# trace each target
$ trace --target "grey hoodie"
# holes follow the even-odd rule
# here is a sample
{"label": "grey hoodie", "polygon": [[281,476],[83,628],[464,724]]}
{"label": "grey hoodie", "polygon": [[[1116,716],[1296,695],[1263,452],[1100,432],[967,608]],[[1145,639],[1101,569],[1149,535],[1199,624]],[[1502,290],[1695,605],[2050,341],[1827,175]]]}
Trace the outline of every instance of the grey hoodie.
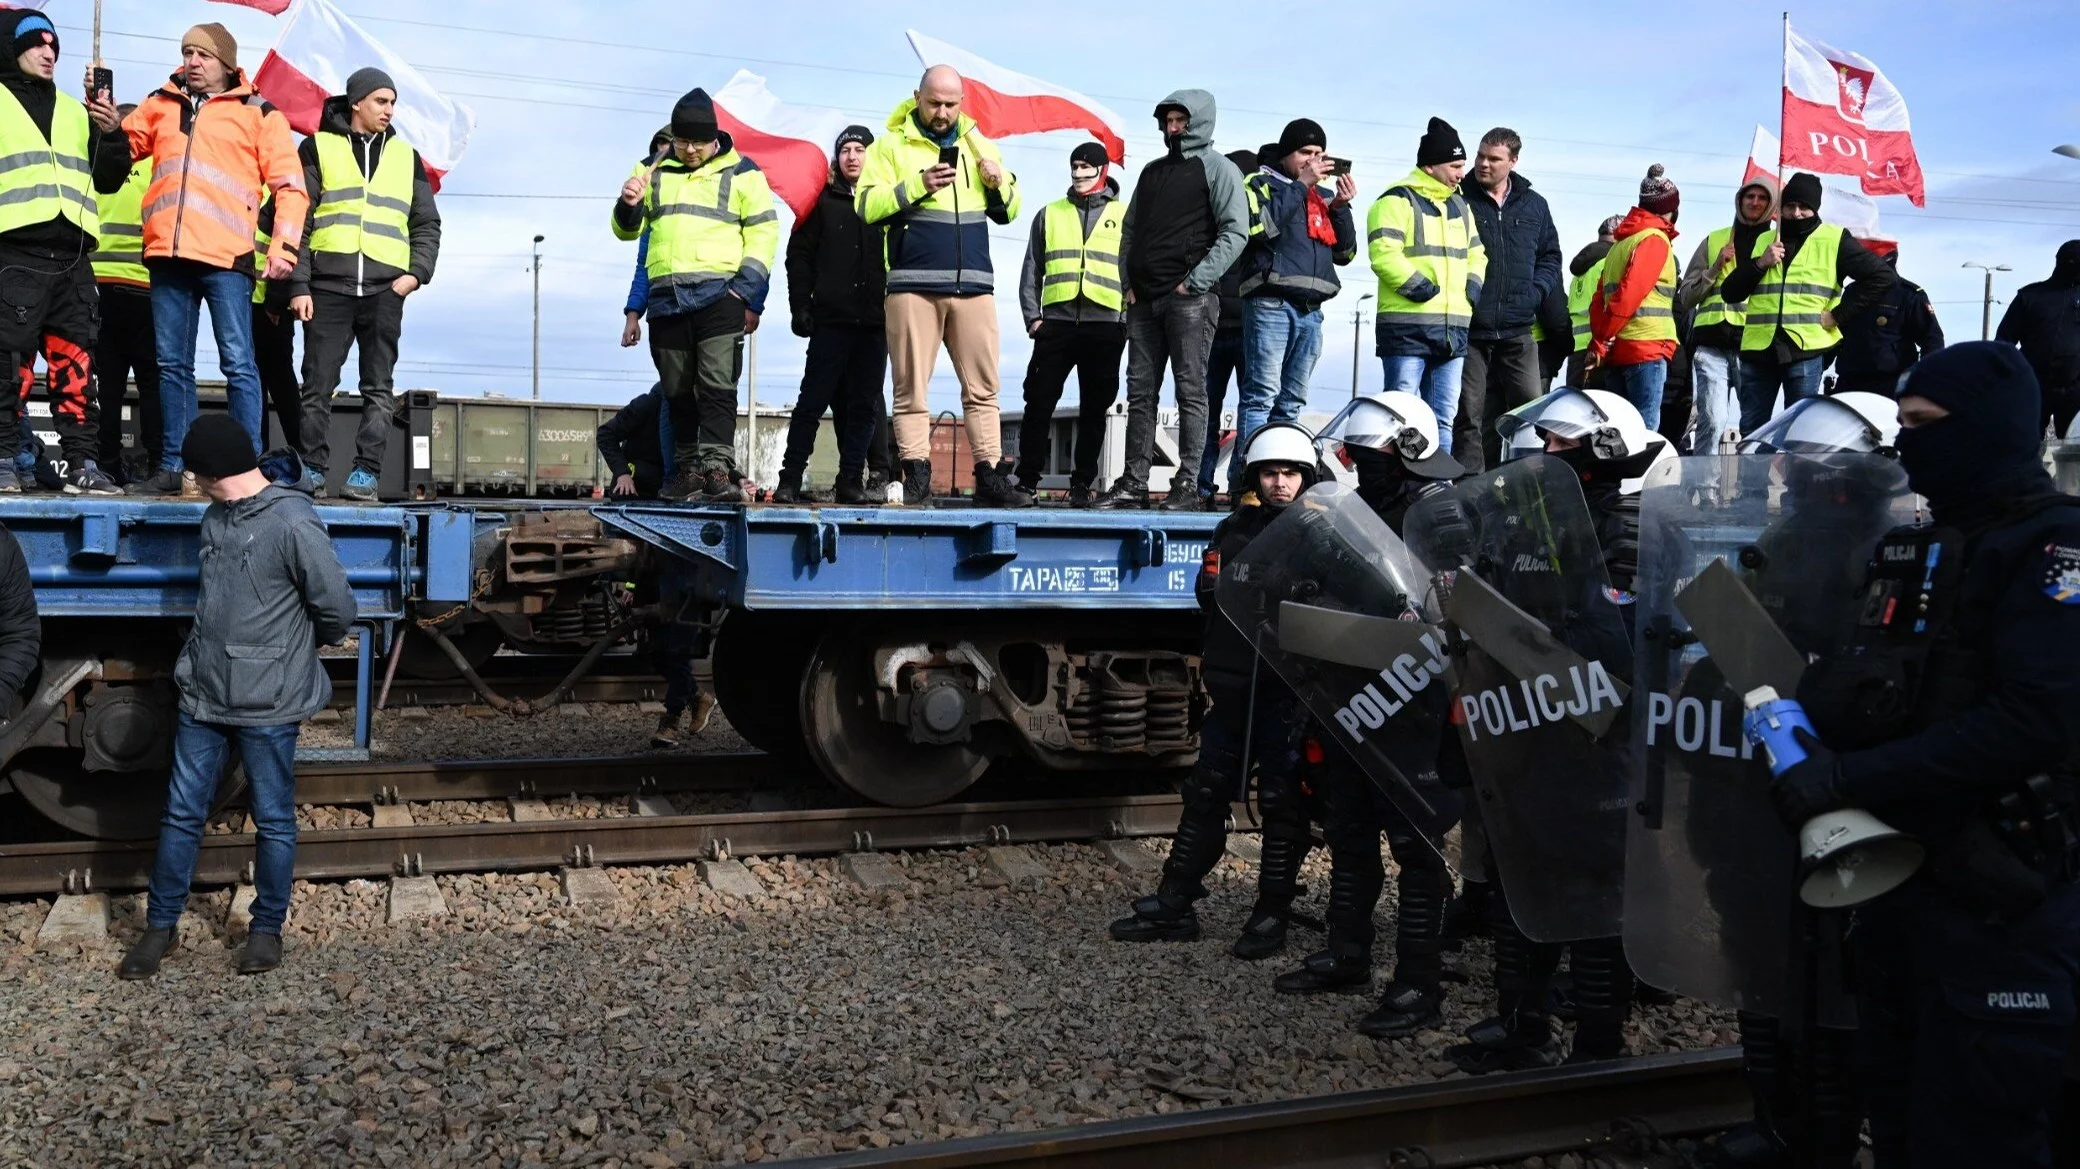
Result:
{"label": "grey hoodie", "polygon": [[356,615],[356,602],[343,569],[306,490],[272,484],[254,496],[226,503],[212,503],[204,513],[200,533],[199,582],[194,622],[174,670],[184,712],[197,721],[237,726],[272,726],[299,723],[326,706],[332,686],[318,659],[317,646],[343,641]]}
{"label": "grey hoodie", "polygon": [[1169,293],[1179,281],[1194,296],[1214,290],[1248,242],[1249,220],[1243,177],[1235,165],[1212,148],[1216,111],[1214,96],[1204,90],[1186,89],[1173,92],[1156,107],[1179,106],[1187,112],[1187,126],[1177,150],[1147,164],[1141,171],[1125,218],[1122,245],[1123,269],[1130,287],[1142,298]]}
{"label": "grey hoodie", "polygon": [[[1034,217],[1019,282],[1020,317],[1029,327],[1036,320],[1057,320],[1078,323],[1120,323],[1125,312],[1102,307],[1081,296],[1069,301],[1041,306],[1041,281],[1044,265],[1042,258],[1046,251],[1045,228],[1046,215],[1044,210]],[[1117,201],[1120,189],[1116,178],[1108,175],[1102,188],[1087,195],[1078,195],[1072,185],[1065,198],[1079,209],[1082,232],[1087,240],[1107,204]]]}

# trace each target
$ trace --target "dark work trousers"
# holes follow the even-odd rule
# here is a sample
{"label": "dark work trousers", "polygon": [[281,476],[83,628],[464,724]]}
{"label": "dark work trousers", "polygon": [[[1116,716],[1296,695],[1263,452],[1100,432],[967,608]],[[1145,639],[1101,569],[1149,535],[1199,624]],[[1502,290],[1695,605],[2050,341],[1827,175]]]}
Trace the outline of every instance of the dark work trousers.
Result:
{"label": "dark work trousers", "polygon": [[[1206,676],[1212,703],[1202,724],[1200,755],[1182,790],[1182,815],[1163,869],[1161,889],[1178,902],[1192,902],[1208,894],[1203,882],[1223,854],[1232,803],[1243,797],[1243,780],[1254,768],[1265,846],[1287,850],[1287,862],[1266,866],[1294,877],[1313,842],[1298,791],[1300,732],[1305,724],[1298,698],[1279,681],[1260,682],[1251,706],[1249,678],[1215,671]],[[1265,888],[1260,881],[1259,899],[1291,903],[1297,888]]]}
{"label": "dark work trousers", "polygon": [[385,288],[371,295],[359,297],[313,289],[313,317],[305,326],[300,452],[308,467],[323,474],[331,467],[328,436],[333,396],[350,346],[358,348],[362,410],[353,465],[379,474],[394,410],[393,381],[405,298]]}
{"label": "dark work trousers", "polygon": [[252,335],[254,352],[264,396],[282,434],[281,446],[294,447],[301,441],[302,394],[295,361],[294,317],[282,306],[269,306],[256,303],[252,310]]}
{"label": "dark work trousers", "polygon": [[0,384],[12,387],[19,396],[0,411],[0,451],[11,457],[20,448],[19,411],[32,386],[35,357],[40,352],[46,359],[48,396],[65,463],[74,469],[98,457],[100,409],[90,381],[92,363],[88,354],[97,341],[99,329],[99,295],[86,257],[69,250],[61,255],[39,248],[0,247],[0,374]]}
{"label": "dark work trousers", "polygon": [[2076,415],[2080,415],[2080,383],[2061,386],[2048,385],[2042,386],[2042,419],[2040,424],[2055,424],[2054,434],[2060,437],[2066,436],[2072,426]]}
{"label": "dark work trousers", "polygon": [[149,290],[105,284],[100,288],[101,326],[93,361],[101,424],[98,446],[100,467],[111,470],[121,465],[123,442],[122,412],[128,379],[134,375],[138,388],[136,415],[138,446],[149,455],[148,468],[158,468],[163,429],[159,384],[159,371]]}
{"label": "dark work trousers", "polygon": [[677,467],[735,473],[736,386],[742,367],[745,304],[737,297],[726,294],[701,309],[651,319],[650,348],[670,413]]}
{"label": "dark work trousers", "polygon": [[1543,392],[1537,345],[1529,334],[1510,339],[1469,341],[1462,373],[1459,405],[1453,425],[1453,454],[1471,473],[1501,462],[1497,421],[1504,412],[1535,399]]}
{"label": "dark work trousers", "polygon": [[[1451,892],[1451,876],[1436,840],[1428,840],[1338,744],[1323,742],[1323,762],[1311,770],[1322,804],[1323,833],[1332,857],[1328,919],[1330,950],[1363,956],[1369,964],[1374,938],[1374,912],[1386,881],[1379,840],[1384,831],[1398,867],[1394,983],[1436,992],[1443,976],[1444,914]],[[1456,790],[1430,785],[1422,790],[1436,808],[1456,807],[1461,800]]]}
{"label": "dark work trousers", "polygon": [[1125,326],[1117,322],[1084,323],[1043,320],[1035,340],[1023,387],[1024,411],[1020,427],[1019,478],[1021,485],[1035,489],[1050,463],[1053,417],[1071,370],[1075,371],[1080,388],[1071,486],[1089,488],[1096,480],[1107,412],[1118,396],[1121,362],[1126,342]]}
{"label": "dark work trousers", "polygon": [[1128,338],[1126,458],[1122,476],[1114,485],[1146,490],[1155,452],[1159,402],[1166,368],[1170,371],[1178,414],[1178,462],[1171,489],[1190,485],[1195,492],[1207,426],[1205,383],[1207,366],[1219,317],[1219,293],[1212,291],[1197,295],[1169,293],[1129,305],[1125,316]]}
{"label": "dark work trousers", "polygon": [[809,337],[801,387],[791,416],[781,474],[799,481],[813,452],[818,427],[826,408],[831,412],[839,450],[838,482],[861,483],[877,432],[883,433],[881,472],[887,474],[886,449],[887,413],[882,389],[887,367],[887,343],[884,325],[874,325],[818,324]]}

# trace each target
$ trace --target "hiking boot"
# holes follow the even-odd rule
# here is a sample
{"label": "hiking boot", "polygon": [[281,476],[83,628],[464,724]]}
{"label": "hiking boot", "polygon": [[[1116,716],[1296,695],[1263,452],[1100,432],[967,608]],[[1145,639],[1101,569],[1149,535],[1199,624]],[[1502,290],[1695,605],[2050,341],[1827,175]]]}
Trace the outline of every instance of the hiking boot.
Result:
{"label": "hiking boot", "polygon": [[126,954],[117,971],[118,977],[124,980],[139,980],[153,977],[159,970],[162,959],[172,946],[174,939],[174,927],[148,927]]}
{"label": "hiking boot", "polygon": [[1143,509],[1149,507],[1149,496],[1146,487],[1121,479],[1097,497],[1092,506],[1102,510]]}
{"label": "hiking boot", "polygon": [[1034,495],[1021,490],[1007,478],[1003,466],[994,466],[986,462],[977,462],[975,466],[975,483],[974,500],[977,507],[1024,508],[1034,506]]}
{"label": "hiking boot", "polygon": [[1172,487],[1158,508],[1166,512],[1193,512],[1205,510],[1205,502],[1199,494],[1195,485],[1187,483]]}
{"label": "hiking boot", "polygon": [[124,492],[129,495],[150,496],[168,496],[181,495],[183,488],[183,472],[161,469],[129,485]]}
{"label": "hiking boot", "polygon": [[902,484],[903,496],[901,502],[903,506],[929,506],[932,497],[931,466],[929,460],[902,460]]}
{"label": "hiking boot", "polygon": [[649,747],[656,749],[667,749],[675,747],[678,742],[677,729],[684,712],[666,711],[660,715],[658,724],[649,741]]}
{"label": "hiking boot", "polygon": [[1076,509],[1089,509],[1095,504],[1092,490],[1088,485],[1072,484],[1068,494],[1068,502],[1070,507]]}
{"label": "hiking boot", "polygon": [[1404,1038],[1442,1022],[1443,991],[1436,987],[1423,987],[1396,981],[1390,984],[1383,993],[1379,1007],[1362,1018],[1357,1028],[1361,1034],[1375,1038]]}
{"label": "hiking boot", "polygon": [[834,485],[834,502],[841,506],[868,506],[881,501],[881,497],[877,496],[870,487],[863,485],[857,477],[849,479],[842,478]]}
{"label": "hiking boot", "polygon": [[273,970],[280,966],[282,958],[282,943],[279,933],[254,932],[250,934],[241,954],[237,967],[237,973],[241,975],[253,975]]}
{"label": "hiking boot", "polygon": [[671,502],[679,502],[687,500],[703,493],[705,486],[704,478],[698,468],[683,466],[676,470],[672,478],[659,492],[660,499]]}
{"label": "hiking boot", "polygon": [[1235,957],[1248,961],[1258,961],[1278,953],[1284,949],[1287,938],[1290,905],[1266,905],[1259,903],[1253,910],[1240,935],[1230,949]]}
{"label": "hiking boot", "polygon": [[184,499],[207,499],[206,493],[201,488],[193,471],[183,470],[180,474],[179,496]]}
{"label": "hiking boot", "polygon": [[710,469],[703,474],[704,483],[703,494],[707,502],[722,503],[743,503],[748,497],[732,471],[725,469]]}
{"label": "hiking boot", "polygon": [[705,691],[699,691],[695,695],[690,714],[688,735],[697,736],[707,728],[713,716],[717,703],[713,694]]}
{"label": "hiking boot", "polygon": [[1195,941],[1202,935],[1191,900],[1161,892],[1135,901],[1132,916],[1114,921],[1109,928],[1110,936],[1115,940],[1126,942]]}
{"label": "hiking boot", "polygon": [[357,466],[350,471],[338,494],[341,499],[360,502],[374,502],[378,500],[378,481],[375,473]]}
{"label": "hiking boot", "polygon": [[76,495],[115,496],[123,493],[110,476],[102,472],[94,462],[87,460],[65,477],[62,490],[65,494]]}
{"label": "hiking boot", "polygon": [[800,471],[790,471],[784,470],[780,473],[778,483],[770,497],[770,501],[777,504],[798,504],[804,502],[804,494],[801,487],[802,475]]}
{"label": "hiking boot", "polygon": [[1274,990],[1282,994],[1309,994],[1329,992],[1354,992],[1369,989],[1371,978],[1369,955],[1353,947],[1319,951],[1304,957],[1301,968],[1279,975],[1274,981]]}

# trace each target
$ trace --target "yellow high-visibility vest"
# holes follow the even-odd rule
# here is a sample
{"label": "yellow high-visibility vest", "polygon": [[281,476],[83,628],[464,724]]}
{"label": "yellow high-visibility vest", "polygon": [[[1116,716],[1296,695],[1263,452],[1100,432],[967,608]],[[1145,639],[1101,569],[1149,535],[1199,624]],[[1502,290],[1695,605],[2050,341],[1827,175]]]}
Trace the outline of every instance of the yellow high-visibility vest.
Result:
{"label": "yellow high-visibility vest", "polygon": [[1065,197],[1044,208],[1042,268],[1040,299],[1042,306],[1073,301],[1080,296],[1101,307],[1118,312],[1125,305],[1120,261],[1124,211],[1120,200],[1108,199],[1088,237],[1084,234],[1082,212],[1074,200]]}

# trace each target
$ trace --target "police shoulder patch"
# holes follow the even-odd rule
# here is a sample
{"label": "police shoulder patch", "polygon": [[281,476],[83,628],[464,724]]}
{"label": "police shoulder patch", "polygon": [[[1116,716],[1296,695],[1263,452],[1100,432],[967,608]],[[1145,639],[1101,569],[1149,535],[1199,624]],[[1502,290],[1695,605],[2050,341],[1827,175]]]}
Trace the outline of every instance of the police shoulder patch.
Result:
{"label": "police shoulder patch", "polygon": [[2043,591],[2055,602],[2068,605],[2080,605],[2080,547],[2049,542],[2044,547],[2044,568],[2042,582]]}

